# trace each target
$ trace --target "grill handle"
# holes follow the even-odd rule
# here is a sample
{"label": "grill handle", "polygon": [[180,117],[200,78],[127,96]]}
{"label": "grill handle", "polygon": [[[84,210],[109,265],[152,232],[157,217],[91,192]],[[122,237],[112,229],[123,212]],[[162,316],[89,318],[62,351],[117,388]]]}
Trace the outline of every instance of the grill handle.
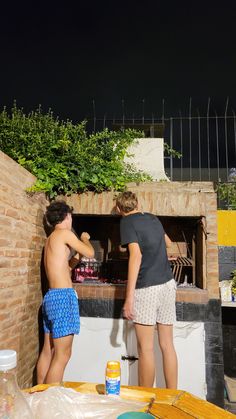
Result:
{"label": "grill handle", "polygon": [[128,356],[130,355],[122,355],[121,358],[122,361],[135,361],[139,359],[135,356],[133,355]]}

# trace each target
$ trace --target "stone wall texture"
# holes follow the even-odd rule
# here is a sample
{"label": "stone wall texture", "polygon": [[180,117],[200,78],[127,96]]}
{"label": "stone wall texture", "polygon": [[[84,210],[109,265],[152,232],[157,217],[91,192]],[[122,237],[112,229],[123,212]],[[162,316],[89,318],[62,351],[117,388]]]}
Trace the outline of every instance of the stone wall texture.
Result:
{"label": "stone wall texture", "polygon": [[17,351],[18,357],[18,379],[20,387],[26,387],[32,385],[32,378],[38,355],[38,311],[42,300],[41,291],[40,266],[45,237],[42,221],[43,214],[47,202],[43,194],[30,196],[24,190],[35,182],[35,177],[2,152],[0,152],[0,278],[0,349],[13,349]]}

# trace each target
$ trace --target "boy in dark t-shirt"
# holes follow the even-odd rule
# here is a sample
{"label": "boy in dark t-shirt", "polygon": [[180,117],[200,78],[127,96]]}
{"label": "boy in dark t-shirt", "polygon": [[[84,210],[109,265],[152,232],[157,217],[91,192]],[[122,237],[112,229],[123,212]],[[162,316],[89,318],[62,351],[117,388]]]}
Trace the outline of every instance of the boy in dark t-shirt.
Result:
{"label": "boy in dark t-shirt", "polygon": [[124,317],[134,322],[137,340],[139,357],[138,373],[140,386],[153,387],[155,376],[154,350],[153,346],[155,325],[157,325],[158,337],[163,359],[163,368],[167,388],[177,388],[177,358],[173,342],[173,324],[176,319],[175,301],[176,297],[176,286],[167,256],[166,247],[170,245],[171,241],[165,233],[161,224],[157,217],[149,213],[139,212],[137,198],[135,194],[129,191],[120,194],[116,201],[117,210],[122,216],[120,225],[121,245],[128,247],[129,253],[128,277],[125,303],[123,309]]}

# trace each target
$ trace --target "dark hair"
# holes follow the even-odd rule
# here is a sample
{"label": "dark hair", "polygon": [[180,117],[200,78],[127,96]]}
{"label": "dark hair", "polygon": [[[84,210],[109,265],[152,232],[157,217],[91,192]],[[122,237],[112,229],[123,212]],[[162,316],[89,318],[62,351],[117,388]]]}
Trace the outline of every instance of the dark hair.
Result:
{"label": "dark hair", "polygon": [[54,227],[58,224],[62,222],[63,222],[67,215],[68,214],[72,214],[73,210],[73,207],[68,206],[65,201],[54,201],[46,208],[45,217],[46,222],[50,227]]}

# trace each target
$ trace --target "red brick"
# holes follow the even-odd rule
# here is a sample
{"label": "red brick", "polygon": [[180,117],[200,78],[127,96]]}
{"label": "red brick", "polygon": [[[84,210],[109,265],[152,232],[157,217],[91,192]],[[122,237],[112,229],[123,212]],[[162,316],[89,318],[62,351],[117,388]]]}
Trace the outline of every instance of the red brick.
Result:
{"label": "red brick", "polygon": [[0,260],[0,268],[6,268],[6,267],[10,268],[11,266],[11,260],[10,262],[9,258],[2,257]]}
{"label": "red brick", "polygon": [[13,242],[12,241],[7,239],[1,238],[0,241],[0,247],[8,247],[13,245]]}
{"label": "red brick", "polygon": [[10,250],[6,250],[5,252],[5,256],[8,257],[15,257],[19,256],[19,252],[16,250],[12,250],[12,249]]}
{"label": "red brick", "polygon": [[11,227],[12,225],[11,221],[5,217],[0,217],[0,226],[4,227],[5,231],[7,231],[7,228]]}
{"label": "red brick", "polygon": [[13,218],[18,219],[20,218],[20,215],[18,211],[11,209],[7,209],[6,211],[6,215]]}

